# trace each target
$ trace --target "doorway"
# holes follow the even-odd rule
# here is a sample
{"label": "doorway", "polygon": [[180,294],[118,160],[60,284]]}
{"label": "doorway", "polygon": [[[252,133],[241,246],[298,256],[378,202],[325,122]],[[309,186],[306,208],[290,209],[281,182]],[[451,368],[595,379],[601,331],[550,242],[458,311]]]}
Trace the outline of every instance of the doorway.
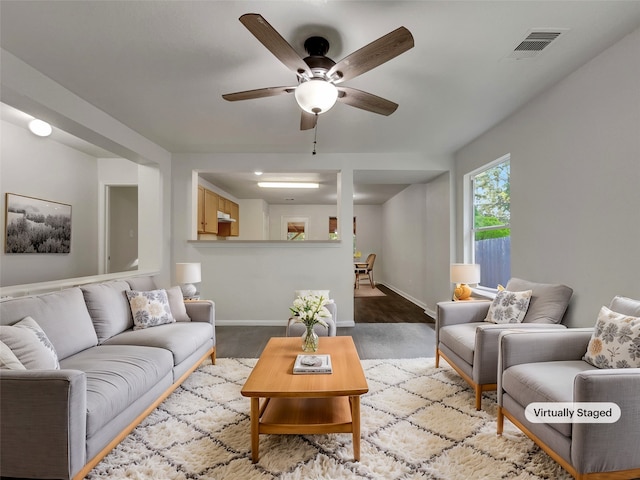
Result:
{"label": "doorway", "polygon": [[134,270],[138,270],[138,186],[107,185],[106,190],[107,204],[106,247],[106,273],[113,273]]}

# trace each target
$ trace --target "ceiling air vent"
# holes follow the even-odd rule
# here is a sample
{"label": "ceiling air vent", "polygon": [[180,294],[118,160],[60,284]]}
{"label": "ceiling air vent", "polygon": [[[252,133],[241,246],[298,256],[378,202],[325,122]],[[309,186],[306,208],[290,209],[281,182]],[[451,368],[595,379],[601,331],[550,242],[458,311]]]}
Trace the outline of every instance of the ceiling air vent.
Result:
{"label": "ceiling air vent", "polygon": [[527,35],[507,58],[514,59],[534,58],[538,55],[563,33],[562,31],[532,31]]}

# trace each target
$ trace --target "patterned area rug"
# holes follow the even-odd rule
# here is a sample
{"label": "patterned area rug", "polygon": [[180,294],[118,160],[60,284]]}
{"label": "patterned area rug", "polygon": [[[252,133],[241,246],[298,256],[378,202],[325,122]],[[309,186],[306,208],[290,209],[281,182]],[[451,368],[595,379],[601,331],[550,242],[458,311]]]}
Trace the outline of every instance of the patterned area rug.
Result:
{"label": "patterned area rug", "polygon": [[361,462],[353,462],[352,440],[349,434],[317,435],[260,435],[260,462],[251,464],[250,443],[249,399],[240,396],[240,390],[257,359],[221,359],[214,365],[204,364],[90,473],[87,479],[170,479],[175,480],[276,479],[298,480],[311,479],[515,479],[526,480],[571,478],[566,472],[507,421],[503,437],[496,436],[496,413],[495,394],[486,395],[480,413],[473,408],[473,393],[448,365],[435,370],[434,359],[362,360],[370,391],[361,397],[362,429]]}

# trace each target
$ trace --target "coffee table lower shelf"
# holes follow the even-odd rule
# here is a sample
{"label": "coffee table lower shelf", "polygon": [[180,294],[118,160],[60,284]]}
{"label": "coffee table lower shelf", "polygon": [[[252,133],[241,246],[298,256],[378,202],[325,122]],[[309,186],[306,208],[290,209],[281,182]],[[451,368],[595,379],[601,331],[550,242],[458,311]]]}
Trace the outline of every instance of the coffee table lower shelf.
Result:
{"label": "coffee table lower shelf", "polygon": [[352,433],[353,437],[354,460],[360,461],[360,396],[347,396],[314,398],[298,397],[281,397],[264,399],[261,406],[259,397],[251,397],[251,418],[252,462],[257,463],[259,455],[259,434],[316,434],[339,433]]}

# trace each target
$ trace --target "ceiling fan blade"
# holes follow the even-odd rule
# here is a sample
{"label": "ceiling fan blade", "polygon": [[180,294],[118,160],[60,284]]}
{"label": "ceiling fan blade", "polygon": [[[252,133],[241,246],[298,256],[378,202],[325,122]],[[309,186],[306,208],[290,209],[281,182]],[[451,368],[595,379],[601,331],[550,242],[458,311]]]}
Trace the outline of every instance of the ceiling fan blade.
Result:
{"label": "ceiling fan blade", "polygon": [[287,67],[299,75],[306,73],[311,77],[311,72],[308,66],[288,42],[259,14],[244,14],[239,19],[242,24],[275,56]]}
{"label": "ceiling fan blade", "polygon": [[300,126],[300,130],[307,130],[315,128],[317,121],[317,115],[309,113],[305,111],[302,111],[301,118]]}
{"label": "ceiling fan blade", "polygon": [[338,88],[339,92],[338,101],[357,108],[387,116],[393,113],[398,108],[398,104],[378,96],[349,87],[339,86]]}
{"label": "ceiling fan blade", "polygon": [[412,35],[409,30],[404,27],[399,28],[365,46],[349,55],[334,65],[329,71],[327,75],[331,78],[337,77],[333,83],[339,83],[351,79],[364,73],[392,59],[410,49],[414,46],[414,40]]}
{"label": "ceiling fan blade", "polygon": [[236,101],[243,100],[260,98],[279,95],[294,92],[296,87],[287,86],[289,87],[271,87],[252,90],[232,93],[221,95],[225,100],[232,101]]}

